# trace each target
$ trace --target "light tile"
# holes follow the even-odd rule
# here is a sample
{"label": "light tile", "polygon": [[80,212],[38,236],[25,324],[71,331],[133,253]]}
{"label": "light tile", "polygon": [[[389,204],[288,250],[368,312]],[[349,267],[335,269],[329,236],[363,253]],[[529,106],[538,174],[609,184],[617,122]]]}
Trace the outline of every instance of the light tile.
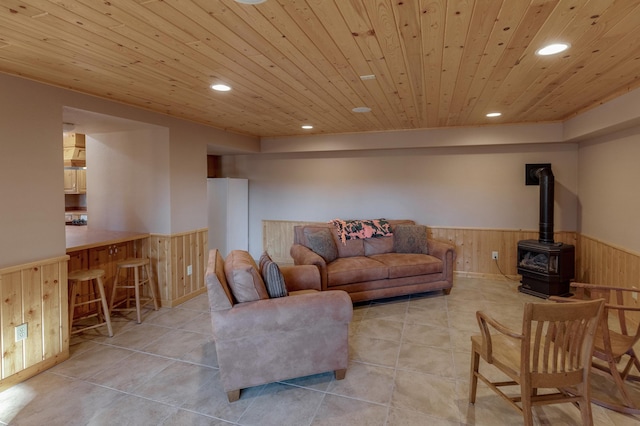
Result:
{"label": "light tile", "polygon": [[350,362],[345,379],[332,381],[327,390],[330,393],[385,405],[389,404],[394,386],[394,369],[390,368],[355,362]]}
{"label": "light tile", "polygon": [[175,361],[174,362],[151,378],[134,389],[131,393],[160,402],[173,405],[179,405],[190,399],[195,399],[198,394],[198,389],[205,383],[214,379],[217,375],[217,370],[192,364]]}
{"label": "light tile", "polygon": [[233,424],[223,420],[184,410],[179,410],[167,418],[162,424],[162,426],[230,426]]}
{"label": "light tile", "polygon": [[159,325],[174,328],[179,328],[183,325],[193,320],[201,314],[192,310],[180,309],[161,309],[158,314],[151,315],[144,320],[145,323]]}
{"label": "light tile", "polygon": [[354,338],[351,338],[349,342],[349,353],[352,360],[375,364],[390,367],[395,367],[399,351],[400,343],[388,340],[371,338],[359,335]]}
{"label": "light tile", "polygon": [[48,370],[53,373],[75,378],[80,379],[86,379],[104,370],[113,370],[117,364],[130,355],[130,351],[121,348],[101,345],[97,345],[93,349],[84,352]]}
{"label": "light tile", "polygon": [[358,324],[357,335],[363,335],[372,338],[395,341],[396,342],[400,342],[404,323],[398,321],[381,318],[374,318],[370,319],[364,319]]}
{"label": "light tile", "polygon": [[136,350],[141,350],[154,341],[163,337],[169,330],[168,328],[142,322],[142,324],[136,324],[120,334],[115,336],[106,343],[110,345],[118,346],[124,348]]}
{"label": "light tile", "polygon": [[125,392],[129,392],[152,378],[159,372],[168,367],[173,361],[168,359],[142,353],[130,352],[129,356],[123,359],[111,368],[105,369],[89,378],[90,382],[98,384]]}
{"label": "light tile", "polygon": [[325,395],[324,393],[313,390],[287,385],[280,383],[265,385],[263,390],[254,400],[247,410],[241,417],[238,423],[247,426],[270,426],[293,425],[306,425],[311,423]]}
{"label": "light tile", "polygon": [[411,371],[405,371],[399,370],[396,375],[395,388],[392,399],[391,406],[398,409],[417,411],[437,418],[446,420],[452,422],[460,421],[460,415],[457,403],[456,383],[453,380],[432,375]]}
{"label": "light tile", "polygon": [[[476,405],[468,404],[470,336],[479,332],[474,312],[481,308],[513,329],[520,329],[523,302],[541,300],[518,292],[516,283],[506,281],[456,277],[451,295],[434,292],[356,304],[349,333],[350,363],[344,380],[337,381],[331,372],[241,390],[239,401],[230,404],[219,380],[214,342],[212,338],[207,295],[203,294],[177,307],[148,312],[142,325],[118,315],[113,318],[115,336],[110,338],[99,332],[87,332],[71,337],[70,359],[51,369],[0,393],[0,424],[32,425],[49,424],[71,424],[260,425],[332,425],[336,424],[401,426],[424,425],[509,425],[522,423],[521,415],[483,384],[479,382]],[[579,411],[569,403],[548,407],[537,407],[534,412],[536,425],[580,424]],[[640,418],[613,412],[592,404],[594,423],[602,426],[636,424]],[[494,367],[481,362],[480,370],[491,379],[504,380],[504,376]]]}
{"label": "light tile", "polygon": [[313,420],[310,426],[333,426],[356,425],[379,426],[384,426],[388,407],[354,399],[333,395],[326,395]]}
{"label": "light tile", "polygon": [[454,378],[455,373],[452,353],[450,349],[443,349],[410,343],[403,343],[401,346],[398,361],[398,367],[399,369],[416,371],[446,377]]}

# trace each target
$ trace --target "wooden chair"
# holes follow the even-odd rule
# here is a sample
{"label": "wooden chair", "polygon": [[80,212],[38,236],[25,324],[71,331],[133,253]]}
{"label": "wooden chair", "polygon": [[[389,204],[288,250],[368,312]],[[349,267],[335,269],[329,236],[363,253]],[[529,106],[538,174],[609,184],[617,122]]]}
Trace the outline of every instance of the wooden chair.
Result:
{"label": "wooden chair", "polygon": [[[566,402],[579,403],[583,425],[593,425],[589,394],[589,370],[595,332],[604,304],[603,299],[566,305],[545,303],[528,303],[524,305],[522,332],[510,330],[481,311],[476,314],[482,335],[471,336],[472,348],[469,402],[475,404],[478,378],[480,379],[512,406],[523,414],[525,426],[533,425],[532,406]],[[510,377],[511,381],[492,382],[479,372],[480,357]],[[509,396],[499,387],[520,385],[520,396]],[[553,393],[538,394],[538,390],[547,388],[558,389]],[[490,334],[490,330],[495,330],[500,333]]]}
{"label": "wooden chair", "polygon": [[[599,386],[592,386],[592,401],[601,406],[617,411],[630,414],[640,414],[640,385],[631,386],[633,382],[640,382],[640,362],[633,348],[640,340],[640,319],[637,313],[635,319],[636,325],[631,326],[628,321],[630,316],[635,312],[640,312],[640,306],[629,306],[632,300],[632,293],[639,290],[635,289],[582,283],[571,283],[575,293],[573,297],[568,299],[554,297],[550,299],[559,302],[565,302],[577,300],[592,300],[596,298],[603,298],[606,302],[603,315],[595,337],[594,348],[594,359],[592,371],[607,378],[615,386],[604,386],[601,390]],[[630,374],[635,366],[635,374]]]}

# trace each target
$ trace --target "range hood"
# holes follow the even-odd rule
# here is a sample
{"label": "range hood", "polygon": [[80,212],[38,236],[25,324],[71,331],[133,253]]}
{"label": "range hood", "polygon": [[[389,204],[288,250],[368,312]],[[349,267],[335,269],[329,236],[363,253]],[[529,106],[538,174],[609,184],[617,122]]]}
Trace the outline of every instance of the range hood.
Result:
{"label": "range hood", "polygon": [[86,167],[85,135],[77,133],[67,133],[63,135],[64,167]]}

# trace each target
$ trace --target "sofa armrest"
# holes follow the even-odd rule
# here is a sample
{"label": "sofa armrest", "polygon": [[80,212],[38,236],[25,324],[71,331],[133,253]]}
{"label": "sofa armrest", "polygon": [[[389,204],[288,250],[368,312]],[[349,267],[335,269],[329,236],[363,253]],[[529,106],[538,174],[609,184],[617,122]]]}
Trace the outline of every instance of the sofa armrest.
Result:
{"label": "sofa armrest", "polygon": [[321,290],[327,290],[328,278],[327,265],[324,259],[319,255],[307,247],[300,244],[293,244],[290,250],[290,254],[294,261],[294,265],[314,265],[318,267],[320,273],[321,283]]}
{"label": "sofa armrest", "polygon": [[267,299],[237,304],[229,310],[211,312],[214,340],[249,339],[254,336],[263,336],[269,333],[277,333],[326,325],[347,324],[351,321],[353,308],[351,299],[346,292],[339,290],[328,291],[271,299]]}
{"label": "sofa armrest", "polygon": [[297,265],[295,266],[280,266],[280,270],[283,275],[286,287],[288,291],[310,290],[321,290],[321,280],[319,270],[315,265]]}
{"label": "sofa armrest", "polygon": [[[457,254],[453,245],[444,242],[431,239],[428,239],[428,246],[429,254],[442,260],[443,264],[443,279],[448,282],[451,287],[453,284],[453,272],[455,265]],[[445,290],[445,294],[449,294],[447,290]]]}
{"label": "sofa armrest", "polygon": [[429,254],[442,260],[444,260],[449,252],[453,253],[453,259],[455,259],[455,246],[436,240],[430,238],[427,240],[428,246],[428,250]]}

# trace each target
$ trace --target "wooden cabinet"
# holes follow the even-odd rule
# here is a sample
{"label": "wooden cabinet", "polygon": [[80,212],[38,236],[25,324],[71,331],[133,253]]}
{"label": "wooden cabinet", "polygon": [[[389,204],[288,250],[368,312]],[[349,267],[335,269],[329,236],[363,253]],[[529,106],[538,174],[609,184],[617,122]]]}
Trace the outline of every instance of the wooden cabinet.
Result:
{"label": "wooden cabinet", "polygon": [[79,194],[86,193],[86,169],[78,169],[64,168],[64,192],[70,194]]}
{"label": "wooden cabinet", "polygon": [[76,180],[78,193],[86,193],[87,186],[86,185],[86,169],[80,169],[76,170]]}

